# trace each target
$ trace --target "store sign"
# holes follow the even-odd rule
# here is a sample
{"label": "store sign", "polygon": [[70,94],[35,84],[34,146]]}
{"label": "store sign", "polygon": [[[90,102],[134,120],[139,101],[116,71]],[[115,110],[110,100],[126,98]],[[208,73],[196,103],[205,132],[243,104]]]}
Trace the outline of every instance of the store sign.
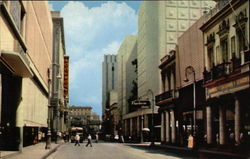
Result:
{"label": "store sign", "polygon": [[150,107],[150,101],[146,100],[134,100],[136,101],[132,101],[132,105],[135,106],[139,107],[148,108]]}
{"label": "store sign", "polygon": [[68,94],[69,90],[68,92],[69,86],[69,56],[65,56],[64,59],[64,97],[68,97]]}

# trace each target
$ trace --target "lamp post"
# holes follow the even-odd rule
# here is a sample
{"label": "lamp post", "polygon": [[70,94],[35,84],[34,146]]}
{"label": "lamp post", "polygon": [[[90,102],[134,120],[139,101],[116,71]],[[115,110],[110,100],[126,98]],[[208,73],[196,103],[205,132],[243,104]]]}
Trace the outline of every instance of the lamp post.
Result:
{"label": "lamp post", "polygon": [[184,82],[188,82],[189,80],[187,77],[187,75],[193,73],[193,81],[194,79],[193,86],[193,136],[195,139],[196,133],[196,89],[195,91],[196,86],[195,83],[196,85],[195,71],[193,67],[192,66],[188,66],[187,68],[186,66],[185,73],[186,80],[185,78]]}
{"label": "lamp post", "polygon": [[48,76],[48,119],[47,123],[48,121],[48,126],[47,137],[45,149],[50,149],[51,147],[51,117],[52,119],[51,114],[51,110],[52,108],[50,102],[50,97],[51,99],[50,92],[50,87],[51,83],[50,74],[50,69],[47,70]]}
{"label": "lamp post", "polygon": [[148,93],[152,94],[151,95],[151,104],[152,110],[151,125],[151,142],[150,146],[154,146],[154,94],[152,90],[150,89],[148,89]]}

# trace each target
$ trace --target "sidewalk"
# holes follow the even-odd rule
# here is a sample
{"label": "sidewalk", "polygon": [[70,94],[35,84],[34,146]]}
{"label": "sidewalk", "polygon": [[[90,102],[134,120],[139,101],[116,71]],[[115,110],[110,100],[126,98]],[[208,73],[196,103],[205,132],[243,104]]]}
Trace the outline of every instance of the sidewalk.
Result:
{"label": "sidewalk", "polygon": [[1,151],[0,154],[0,159],[44,159],[49,156],[49,155],[57,150],[57,148],[63,144],[63,142],[58,144],[52,143],[51,144],[51,149],[45,149],[45,147],[46,143],[44,142],[29,146],[23,148],[23,152],[21,153],[17,151]]}

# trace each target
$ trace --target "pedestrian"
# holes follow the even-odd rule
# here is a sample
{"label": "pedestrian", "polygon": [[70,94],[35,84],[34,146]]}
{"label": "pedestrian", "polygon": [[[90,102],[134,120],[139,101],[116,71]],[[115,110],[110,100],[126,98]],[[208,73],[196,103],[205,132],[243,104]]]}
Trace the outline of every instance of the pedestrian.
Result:
{"label": "pedestrian", "polygon": [[90,143],[91,148],[92,146],[91,140],[92,138],[90,134],[89,134],[87,138],[88,140],[87,144],[86,145],[87,148]]}
{"label": "pedestrian", "polygon": [[80,146],[79,139],[80,141],[80,137],[78,133],[77,133],[75,137],[75,147],[76,145]]}
{"label": "pedestrian", "polygon": [[97,135],[99,134],[96,134],[96,138],[95,142],[98,143],[99,136]]}

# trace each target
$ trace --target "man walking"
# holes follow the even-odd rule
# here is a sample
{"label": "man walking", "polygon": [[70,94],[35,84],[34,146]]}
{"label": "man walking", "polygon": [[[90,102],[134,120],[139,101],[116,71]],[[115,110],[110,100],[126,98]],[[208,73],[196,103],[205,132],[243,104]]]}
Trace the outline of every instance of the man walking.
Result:
{"label": "man walking", "polygon": [[98,143],[98,142],[99,137],[97,133],[96,136],[96,141],[94,142]]}
{"label": "man walking", "polygon": [[75,137],[75,147],[76,145],[80,146],[79,141],[80,141],[80,137],[78,133],[77,133]]}
{"label": "man walking", "polygon": [[88,141],[86,145],[87,148],[90,143],[91,148],[92,146],[91,140],[92,138],[90,134],[89,133],[87,140],[88,138]]}

